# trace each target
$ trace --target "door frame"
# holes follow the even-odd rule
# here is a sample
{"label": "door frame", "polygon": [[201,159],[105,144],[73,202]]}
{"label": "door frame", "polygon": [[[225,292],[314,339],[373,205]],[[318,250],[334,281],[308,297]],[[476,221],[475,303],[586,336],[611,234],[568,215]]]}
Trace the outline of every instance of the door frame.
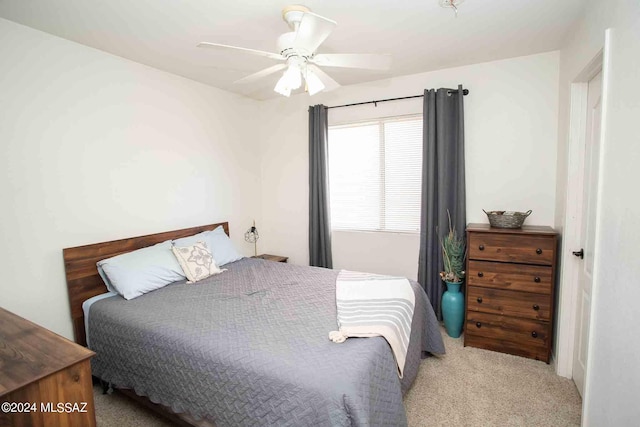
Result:
{"label": "door frame", "polygon": [[588,82],[603,70],[604,53],[601,49],[597,54],[576,77],[571,84],[570,103],[569,132],[567,151],[567,181],[565,197],[565,208],[564,225],[561,248],[560,290],[558,300],[559,313],[557,326],[556,373],[562,377],[572,378],[574,348],[574,335],[577,319],[578,275],[579,264],[571,252],[579,249],[582,220],[581,213],[583,198],[583,185],[586,132]]}

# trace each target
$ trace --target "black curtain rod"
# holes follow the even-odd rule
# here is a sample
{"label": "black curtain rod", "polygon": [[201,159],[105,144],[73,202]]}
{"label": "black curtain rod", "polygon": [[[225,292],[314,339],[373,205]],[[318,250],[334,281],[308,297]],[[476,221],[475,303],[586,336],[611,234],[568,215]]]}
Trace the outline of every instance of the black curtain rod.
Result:
{"label": "black curtain rod", "polygon": [[[364,102],[348,104],[335,106],[324,107],[328,109],[355,106],[369,104],[373,104],[377,106],[377,103],[392,101],[417,98],[421,98],[425,95],[416,95],[414,96],[410,96],[394,98],[378,100]],[[458,93],[458,89],[450,89],[448,92],[449,94],[454,93]],[[469,90],[467,89],[463,89],[463,95],[469,95]]]}

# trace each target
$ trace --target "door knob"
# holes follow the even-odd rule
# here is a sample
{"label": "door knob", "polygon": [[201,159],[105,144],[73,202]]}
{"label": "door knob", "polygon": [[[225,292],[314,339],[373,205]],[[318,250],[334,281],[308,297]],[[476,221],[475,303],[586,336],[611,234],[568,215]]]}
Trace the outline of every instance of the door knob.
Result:
{"label": "door knob", "polygon": [[578,251],[573,251],[572,253],[573,255],[582,259],[584,258],[584,249],[582,248]]}

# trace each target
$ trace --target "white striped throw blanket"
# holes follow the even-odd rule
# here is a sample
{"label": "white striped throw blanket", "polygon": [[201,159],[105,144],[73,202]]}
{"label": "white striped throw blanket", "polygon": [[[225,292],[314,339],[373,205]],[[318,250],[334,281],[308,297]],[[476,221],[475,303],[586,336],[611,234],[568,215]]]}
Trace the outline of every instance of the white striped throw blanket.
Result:
{"label": "white striped throw blanket", "polygon": [[340,331],[330,331],[329,339],[337,343],[344,342],[347,337],[372,337],[381,336],[385,338],[390,346],[398,366],[398,375],[402,378],[411,331],[411,326],[415,303],[415,295],[410,283],[406,278],[379,275],[341,270],[338,275],[336,281],[337,320]]}

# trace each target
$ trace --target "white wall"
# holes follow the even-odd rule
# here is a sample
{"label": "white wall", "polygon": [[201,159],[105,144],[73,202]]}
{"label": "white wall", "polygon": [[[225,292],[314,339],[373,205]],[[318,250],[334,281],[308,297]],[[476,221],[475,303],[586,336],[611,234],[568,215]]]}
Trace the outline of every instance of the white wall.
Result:
{"label": "white wall", "polygon": [[[467,218],[469,222],[487,222],[483,209],[534,210],[527,223],[553,226],[555,207],[555,176],[558,103],[558,51],[425,73],[341,88],[333,92],[321,93],[311,98],[304,94],[264,102],[261,106],[262,127],[260,132],[262,185],[263,190],[261,234],[265,251],[290,256],[293,263],[308,264],[308,105],[320,103],[330,106],[379,99],[421,94],[425,88],[454,87],[461,83],[471,91],[465,98],[465,119],[467,186]],[[374,246],[380,250],[362,250],[372,241],[369,232],[358,236],[334,233],[334,262],[336,266],[397,274],[393,269],[395,264],[410,277],[416,278],[418,250],[418,236],[379,236]],[[421,113],[423,104],[418,100],[329,110],[329,121],[344,121],[351,115],[355,118],[370,114]]]}
{"label": "white wall", "polygon": [[569,125],[569,85],[605,44],[605,29],[612,27],[611,68],[605,70],[605,94],[603,109],[605,130],[600,168],[601,177],[596,238],[593,298],[587,372],[583,405],[583,424],[595,426],[613,425],[620,426],[637,425],[640,414],[637,397],[640,393],[640,367],[637,362],[640,350],[637,302],[640,298],[640,263],[636,260],[640,231],[638,216],[640,201],[636,196],[640,173],[637,162],[640,158],[640,138],[636,123],[640,114],[640,29],[640,5],[637,1],[623,0],[598,1],[590,0],[584,16],[577,25],[570,41],[561,52],[560,118],[558,154],[558,207],[555,218],[560,227],[564,227],[567,160],[566,150]]}
{"label": "white wall", "polygon": [[1,212],[0,229],[4,244],[0,248],[2,279],[0,283],[0,305],[67,337],[72,337],[62,254],[62,248],[229,220],[232,238],[239,249],[250,254],[253,248],[244,242],[242,236],[251,219],[259,213],[259,165],[256,156],[254,117],[257,113],[257,102],[172,75],[4,20],[0,19],[0,168],[4,176],[0,182]]}

